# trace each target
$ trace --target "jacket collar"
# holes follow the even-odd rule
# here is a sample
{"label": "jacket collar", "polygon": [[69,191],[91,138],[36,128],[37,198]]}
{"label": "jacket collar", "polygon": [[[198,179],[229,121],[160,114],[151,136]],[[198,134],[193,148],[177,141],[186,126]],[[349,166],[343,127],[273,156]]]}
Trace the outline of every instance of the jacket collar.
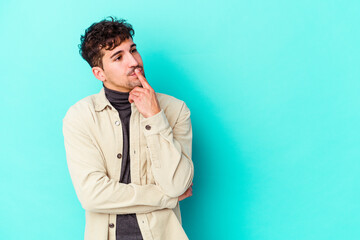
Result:
{"label": "jacket collar", "polygon": [[105,93],[104,88],[102,88],[99,93],[95,95],[95,111],[101,111],[106,108],[106,106],[113,108],[110,103],[106,97]]}
{"label": "jacket collar", "polygon": [[[103,87],[98,94],[95,95],[95,111],[99,111],[97,112],[104,110],[107,106],[111,108],[110,109],[117,111],[111,104],[107,98],[106,97],[104,87]],[[137,107],[136,109],[135,103],[131,103],[131,106],[132,112],[137,112]],[[141,118],[143,118],[142,116],[141,114]]]}

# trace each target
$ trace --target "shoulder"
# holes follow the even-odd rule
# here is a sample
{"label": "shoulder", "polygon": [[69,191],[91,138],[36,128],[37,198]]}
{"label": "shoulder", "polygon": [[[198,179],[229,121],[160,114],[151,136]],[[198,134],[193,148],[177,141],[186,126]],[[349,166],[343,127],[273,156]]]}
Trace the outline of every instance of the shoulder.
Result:
{"label": "shoulder", "polygon": [[184,117],[184,115],[190,116],[190,111],[185,102],[172,96],[162,93],[156,93],[161,109],[163,109],[165,114],[169,120],[172,119],[176,121],[180,118]]}
{"label": "shoulder", "polygon": [[88,96],[78,101],[69,108],[65,115],[64,120],[79,120],[86,119],[94,113],[96,104],[95,101],[97,94],[93,94],[93,95]]}
{"label": "shoulder", "polygon": [[164,108],[182,108],[187,105],[186,104],[184,101],[169,95],[162,93],[156,93],[157,98],[161,107]]}

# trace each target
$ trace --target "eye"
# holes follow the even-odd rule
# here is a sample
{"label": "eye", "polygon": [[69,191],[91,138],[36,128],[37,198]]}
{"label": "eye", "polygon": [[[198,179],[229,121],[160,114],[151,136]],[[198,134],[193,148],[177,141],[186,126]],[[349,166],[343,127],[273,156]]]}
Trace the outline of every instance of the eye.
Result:
{"label": "eye", "polygon": [[122,56],[120,55],[114,59],[116,60],[114,61],[118,61],[121,60]]}
{"label": "eye", "polygon": [[137,49],[135,48],[131,50],[131,53],[137,52]]}

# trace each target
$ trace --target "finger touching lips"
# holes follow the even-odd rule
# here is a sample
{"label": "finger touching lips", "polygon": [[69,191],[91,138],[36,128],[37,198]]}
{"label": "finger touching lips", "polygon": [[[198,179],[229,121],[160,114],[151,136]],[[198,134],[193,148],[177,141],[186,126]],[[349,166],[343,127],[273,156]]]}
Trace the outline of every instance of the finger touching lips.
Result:
{"label": "finger touching lips", "polygon": [[132,76],[136,76],[137,74],[135,73],[140,72],[138,73],[143,74],[143,72],[142,67],[136,67],[136,68],[129,71],[127,75]]}

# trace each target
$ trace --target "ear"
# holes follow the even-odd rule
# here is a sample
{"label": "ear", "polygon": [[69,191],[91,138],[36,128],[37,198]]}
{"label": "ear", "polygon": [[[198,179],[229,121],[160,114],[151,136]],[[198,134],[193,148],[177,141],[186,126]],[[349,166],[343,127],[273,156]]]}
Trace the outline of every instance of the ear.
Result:
{"label": "ear", "polygon": [[93,67],[92,70],[93,75],[99,80],[103,82],[106,80],[106,77],[104,72],[102,68],[98,67]]}

